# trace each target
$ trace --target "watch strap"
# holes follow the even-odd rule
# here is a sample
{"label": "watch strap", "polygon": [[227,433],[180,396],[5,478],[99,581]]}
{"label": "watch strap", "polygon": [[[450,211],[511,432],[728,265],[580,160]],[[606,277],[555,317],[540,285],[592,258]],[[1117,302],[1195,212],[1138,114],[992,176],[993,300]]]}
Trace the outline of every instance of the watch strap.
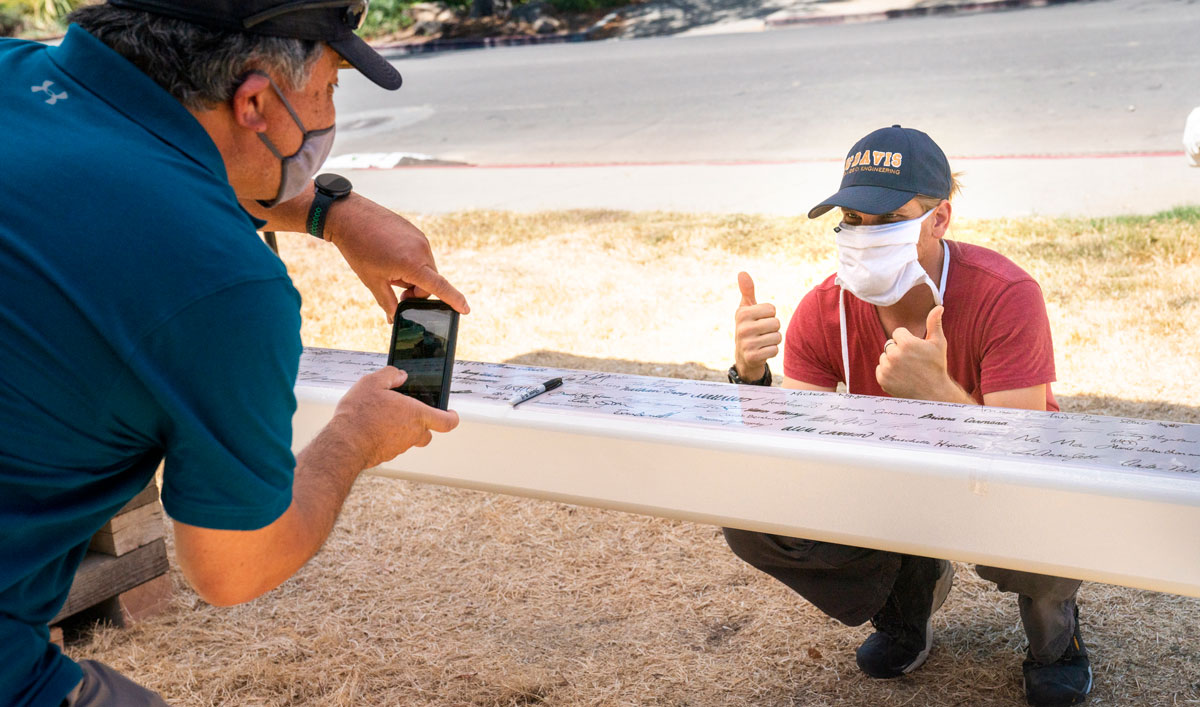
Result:
{"label": "watch strap", "polygon": [[314,177],[314,193],[305,222],[306,231],[311,235],[324,240],[324,229],[330,208],[334,202],[351,194],[353,187],[349,180],[340,175],[332,173],[324,173]]}
{"label": "watch strap", "polygon": [[749,385],[770,386],[772,383],[772,374],[768,364],[764,364],[764,374],[759,380],[753,381],[748,381],[741,378],[737,371],[736,364],[730,367],[728,374],[729,383]]}
{"label": "watch strap", "polygon": [[314,192],[314,197],[310,205],[306,221],[306,230],[310,235],[324,240],[323,232],[329,209],[332,204],[337,198],[317,188]]}

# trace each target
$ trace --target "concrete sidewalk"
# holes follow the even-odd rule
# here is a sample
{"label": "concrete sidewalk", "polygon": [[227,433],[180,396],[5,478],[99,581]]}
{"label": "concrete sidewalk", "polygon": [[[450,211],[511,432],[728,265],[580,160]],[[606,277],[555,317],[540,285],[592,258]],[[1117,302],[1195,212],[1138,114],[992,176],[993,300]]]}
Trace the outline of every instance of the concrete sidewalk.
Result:
{"label": "concrete sidewalk", "polygon": [[[430,167],[342,171],[361,193],[401,213],[437,213],[473,209],[528,211],[570,209],[656,210],[713,213],[801,214],[836,190],[841,177],[842,160],[781,163],[621,165],[574,166]],[[1021,217],[1034,215],[1099,217],[1127,214],[1146,214],[1200,202],[1200,168],[1193,168],[1181,152],[1111,156],[950,158],[953,169],[963,172],[963,193],[954,203],[959,218]]]}
{"label": "concrete sidewalk", "polygon": [[765,24],[769,27],[778,27],[797,24],[826,24],[852,22],[878,21],[906,17],[984,12],[1027,7],[1040,7],[1071,2],[1075,0],[800,0],[766,17]]}

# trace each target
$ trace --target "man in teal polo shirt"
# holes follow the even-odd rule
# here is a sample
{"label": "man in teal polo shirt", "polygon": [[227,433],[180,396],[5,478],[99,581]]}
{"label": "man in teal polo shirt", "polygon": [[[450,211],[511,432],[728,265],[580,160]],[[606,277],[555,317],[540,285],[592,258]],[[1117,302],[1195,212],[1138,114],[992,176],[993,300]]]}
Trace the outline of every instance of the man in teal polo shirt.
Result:
{"label": "man in teal polo shirt", "polygon": [[289,449],[300,346],[299,298],[282,265],[255,234],[267,222],[278,230],[311,231],[333,242],[389,314],[396,304],[395,284],[412,296],[435,294],[466,313],[466,299],[438,274],[425,237],[404,220],[356,195],[314,195],[311,177],[327,153],[335,118],[332,97],[340,63],[346,61],[384,88],[399,88],[400,74],[354,35],[367,2],[312,0],[116,0],[80,10],[60,47],[0,39],[0,190],[8,196],[0,222],[0,583],[0,705],[161,705],[162,699],[97,662],[72,663],[48,642],[47,623],[62,605],[90,536],[147,483],[164,461],[162,501],[174,524],[177,563],[201,597],[220,606],[248,601],[284,581],[321,547],[357,474],[456,426],[457,417],[393,392],[404,374],[388,368],[366,377],[345,395],[329,425],[296,457]]}

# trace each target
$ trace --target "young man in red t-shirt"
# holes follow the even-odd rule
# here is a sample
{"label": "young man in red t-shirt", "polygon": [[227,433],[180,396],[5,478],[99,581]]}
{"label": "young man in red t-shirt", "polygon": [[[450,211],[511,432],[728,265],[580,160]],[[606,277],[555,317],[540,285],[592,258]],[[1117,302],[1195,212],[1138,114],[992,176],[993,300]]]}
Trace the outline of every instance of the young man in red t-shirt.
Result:
{"label": "young man in red t-shirt", "polygon": [[[872,132],[850,149],[840,190],[808,213],[813,219],[838,206],[843,220],[837,229],[838,271],[805,295],[789,323],[784,354],[784,388],[833,392],[841,382],[849,393],[1039,410],[1059,410],[1049,386],[1055,378],[1051,334],[1039,284],[1011,261],[986,248],[944,240],[953,212],[948,198],[958,189],[943,151],[923,132],[894,126]],[[824,612],[851,626],[870,620],[876,630],[857,650],[857,664],[869,676],[888,679],[913,671],[925,661],[932,643],[931,616],[943,603],[952,583],[953,568],[949,561],[726,528],[726,541],[739,557],[788,585]],[[981,566],[976,571],[1004,591],[1016,592],[1030,648],[1023,666],[1027,700],[1034,705],[1076,704],[1085,700],[1092,684],[1090,663],[1079,633],[1075,597],[1080,581]],[[773,304],[756,302],[750,275],[739,273],[742,302],[736,313],[736,363],[730,370],[730,382],[771,385],[767,359],[775,357],[783,340]]]}

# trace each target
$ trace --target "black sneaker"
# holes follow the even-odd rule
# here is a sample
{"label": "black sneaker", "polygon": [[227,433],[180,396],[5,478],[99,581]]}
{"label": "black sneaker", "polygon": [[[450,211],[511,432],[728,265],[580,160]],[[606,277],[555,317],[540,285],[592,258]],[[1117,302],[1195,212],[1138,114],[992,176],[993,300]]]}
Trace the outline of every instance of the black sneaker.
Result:
{"label": "black sneaker", "polygon": [[884,606],[870,621],[877,630],[856,650],[856,661],[860,669],[870,677],[885,679],[899,677],[914,670],[924,663],[929,654],[932,643],[931,618],[944,602],[952,585],[954,570],[951,562],[905,555],[895,585]]}
{"label": "black sneaker", "polygon": [[1026,698],[1029,704],[1039,707],[1053,707],[1080,704],[1086,701],[1092,685],[1092,672],[1087,651],[1080,634],[1078,618],[1078,606],[1075,610],[1075,629],[1071,640],[1064,654],[1055,663],[1043,664],[1035,661],[1028,652],[1023,667]]}

